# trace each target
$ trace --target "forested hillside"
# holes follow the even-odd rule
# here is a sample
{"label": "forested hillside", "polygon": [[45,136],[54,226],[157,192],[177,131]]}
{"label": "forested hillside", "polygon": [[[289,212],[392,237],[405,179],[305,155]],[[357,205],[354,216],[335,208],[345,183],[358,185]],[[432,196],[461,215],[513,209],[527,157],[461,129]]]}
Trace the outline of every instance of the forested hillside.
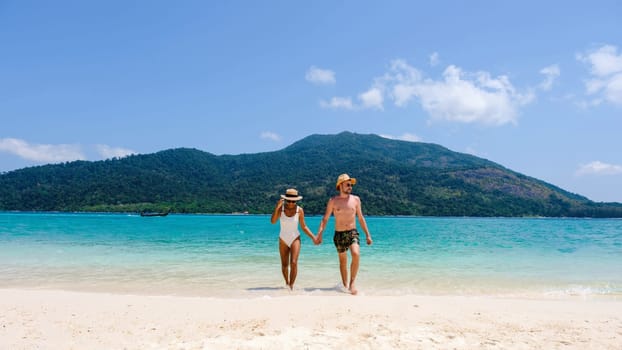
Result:
{"label": "forested hillside", "polygon": [[253,154],[219,156],[194,149],[183,148],[96,162],[80,161],[21,169],[0,175],[0,210],[91,211],[168,211],[182,213],[230,213],[234,212],[269,213],[279,196],[287,187],[297,187],[304,197],[302,204],[308,214],[321,214],[329,197],[335,194],[334,184],[338,174],[347,173],[359,180],[353,191],[363,199],[364,212],[369,215],[484,216],[553,216],[622,217],[622,203],[595,203],[582,196],[570,193],[545,182],[511,171],[498,164],[473,156],[454,152],[438,145],[385,139],[375,135],[362,135],[345,132],[337,135],[312,135],[279,151]]}

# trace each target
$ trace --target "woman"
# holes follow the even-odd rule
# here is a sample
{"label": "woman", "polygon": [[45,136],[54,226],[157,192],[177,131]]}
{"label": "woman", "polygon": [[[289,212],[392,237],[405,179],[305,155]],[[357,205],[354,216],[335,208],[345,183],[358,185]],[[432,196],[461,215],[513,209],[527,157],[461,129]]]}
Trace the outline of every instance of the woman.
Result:
{"label": "woman", "polygon": [[279,251],[280,252],[282,273],[287,287],[292,291],[297,274],[297,264],[301,246],[300,233],[298,229],[299,225],[308,236],[315,242],[315,237],[306,224],[304,220],[304,212],[302,208],[298,206],[296,202],[302,198],[295,189],[287,189],[285,195],[281,195],[281,199],[277,203],[271,217],[271,223],[275,224],[279,218],[280,220]]}

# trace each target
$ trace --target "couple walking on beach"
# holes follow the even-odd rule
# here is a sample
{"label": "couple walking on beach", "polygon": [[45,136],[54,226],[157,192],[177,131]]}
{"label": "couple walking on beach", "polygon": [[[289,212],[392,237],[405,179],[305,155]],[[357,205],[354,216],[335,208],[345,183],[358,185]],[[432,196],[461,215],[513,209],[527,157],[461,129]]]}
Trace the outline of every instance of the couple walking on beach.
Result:
{"label": "couple walking on beach", "polygon": [[[297,265],[301,244],[298,226],[313,240],[314,244],[319,245],[323,241],[322,236],[331,215],[335,217],[335,230],[333,241],[338,253],[340,271],[343,287],[353,295],[357,294],[355,282],[359,267],[360,255],[360,240],[356,225],[356,217],[366,236],[366,244],[371,245],[372,239],[362,212],[360,198],[352,194],[352,188],[356,181],[347,174],[342,174],[337,178],[336,187],[340,194],[330,198],[327,204],[325,213],[320,223],[317,235],[313,234],[304,221],[304,210],[295,203],[302,198],[295,189],[288,189],[277,203],[270,220],[273,224],[280,220],[279,247],[283,277],[288,288],[292,289],[297,275]],[[347,265],[348,259],[347,253],[349,249],[351,254],[350,276],[349,281]]]}

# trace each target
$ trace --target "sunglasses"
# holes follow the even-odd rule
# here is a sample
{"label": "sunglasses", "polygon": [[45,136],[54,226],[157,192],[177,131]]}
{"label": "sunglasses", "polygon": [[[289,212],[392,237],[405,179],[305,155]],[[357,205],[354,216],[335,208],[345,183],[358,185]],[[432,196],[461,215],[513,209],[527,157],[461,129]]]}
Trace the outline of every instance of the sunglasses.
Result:
{"label": "sunglasses", "polygon": [[345,185],[347,187],[352,187],[354,186],[350,183],[346,183],[342,184]]}
{"label": "sunglasses", "polygon": [[289,200],[284,201],[287,203],[294,203],[297,201]]}

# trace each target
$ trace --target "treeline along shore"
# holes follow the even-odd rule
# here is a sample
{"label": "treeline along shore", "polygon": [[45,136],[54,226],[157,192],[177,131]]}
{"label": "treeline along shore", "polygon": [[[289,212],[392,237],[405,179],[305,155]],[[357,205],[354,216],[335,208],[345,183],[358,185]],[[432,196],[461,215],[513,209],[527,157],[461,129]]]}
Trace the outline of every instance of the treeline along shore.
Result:
{"label": "treeline along shore", "polygon": [[344,132],[336,135],[311,135],[281,150],[254,154],[216,155],[195,149],[181,148],[100,161],[78,161],[20,169],[0,174],[0,210],[43,211],[212,213],[270,213],[280,193],[291,186],[297,188],[305,198],[301,203],[309,215],[322,214],[327,200],[334,194],[334,181],[339,174],[347,173],[358,179],[354,192],[363,199],[364,210],[367,215],[518,217],[532,216],[553,217],[622,217],[622,203],[596,203],[583,196],[566,191],[553,185],[506,168],[496,163],[471,155],[455,152],[436,144],[393,140],[374,135],[366,135]]}

